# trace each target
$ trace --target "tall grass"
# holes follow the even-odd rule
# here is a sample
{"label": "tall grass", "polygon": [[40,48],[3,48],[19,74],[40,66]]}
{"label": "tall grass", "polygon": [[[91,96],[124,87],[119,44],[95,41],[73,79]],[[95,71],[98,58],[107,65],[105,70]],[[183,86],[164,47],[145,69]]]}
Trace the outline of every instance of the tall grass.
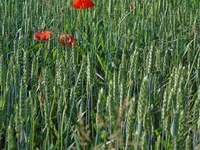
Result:
{"label": "tall grass", "polygon": [[[0,121],[0,149],[57,149],[61,150],[68,149],[150,149],[168,149],[199,149],[200,145],[200,15],[200,0],[195,0],[161,0],[144,0],[140,1],[120,0],[100,1],[94,0],[95,7],[90,9],[76,10],[71,7],[72,1],[58,0],[0,0]],[[60,44],[59,37],[63,33],[69,33],[76,39],[76,45],[71,49]],[[34,41],[33,34],[37,31],[50,30],[52,33],[49,41]],[[132,3],[135,6],[133,10]]]}

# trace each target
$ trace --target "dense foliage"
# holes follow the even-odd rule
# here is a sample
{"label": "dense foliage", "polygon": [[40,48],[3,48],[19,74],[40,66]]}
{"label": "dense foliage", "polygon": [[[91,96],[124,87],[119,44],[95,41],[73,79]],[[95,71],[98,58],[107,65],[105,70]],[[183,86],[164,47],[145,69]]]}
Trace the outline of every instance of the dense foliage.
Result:
{"label": "dense foliage", "polygon": [[[200,14],[200,0],[93,0],[95,7],[79,10],[72,8],[73,1],[61,0],[0,0],[0,136],[0,149],[40,149],[49,150],[57,149],[61,150],[68,149],[136,149],[169,150],[173,149],[182,150],[200,149]],[[59,36],[68,33],[72,35],[77,43],[71,48],[60,44]],[[34,33],[46,30],[51,31],[50,39],[43,41],[34,41]]]}

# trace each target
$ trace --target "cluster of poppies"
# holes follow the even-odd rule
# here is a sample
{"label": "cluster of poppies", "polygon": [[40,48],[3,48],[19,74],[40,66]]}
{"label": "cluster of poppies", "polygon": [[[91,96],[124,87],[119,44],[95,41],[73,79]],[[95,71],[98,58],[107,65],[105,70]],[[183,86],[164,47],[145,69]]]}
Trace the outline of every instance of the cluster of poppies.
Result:
{"label": "cluster of poppies", "polygon": [[[90,8],[94,6],[94,3],[90,0],[74,0],[74,3],[72,5],[73,8],[81,10],[86,8]],[[67,42],[69,47],[72,48],[73,46],[74,41],[75,43],[75,39],[69,34],[62,34],[60,37],[61,44],[64,46],[66,46],[66,40]],[[51,32],[49,31],[44,31],[40,32],[36,32],[34,35],[34,40],[48,40],[50,37]]]}

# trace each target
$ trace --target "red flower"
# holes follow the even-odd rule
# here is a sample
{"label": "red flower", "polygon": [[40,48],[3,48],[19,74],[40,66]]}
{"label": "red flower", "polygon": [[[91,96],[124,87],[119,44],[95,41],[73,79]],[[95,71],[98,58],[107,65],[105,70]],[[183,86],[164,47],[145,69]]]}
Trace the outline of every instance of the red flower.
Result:
{"label": "red flower", "polygon": [[43,31],[41,32],[36,32],[34,35],[34,40],[48,40],[50,37],[50,31]]}
{"label": "red flower", "polygon": [[90,8],[94,6],[94,3],[90,0],[74,0],[74,3],[72,5],[73,8],[81,10],[85,8]]}
{"label": "red flower", "polygon": [[69,47],[72,48],[73,44],[74,44],[75,40],[70,34],[67,34],[68,42]]}
{"label": "red flower", "polygon": [[66,35],[64,34],[63,33],[60,37],[61,44],[64,46],[66,46]]}
{"label": "red flower", "polygon": [[75,39],[69,34],[65,35],[67,34],[62,34],[60,37],[61,44],[64,46],[66,46],[66,37],[68,40],[68,44],[71,49],[75,41]]}

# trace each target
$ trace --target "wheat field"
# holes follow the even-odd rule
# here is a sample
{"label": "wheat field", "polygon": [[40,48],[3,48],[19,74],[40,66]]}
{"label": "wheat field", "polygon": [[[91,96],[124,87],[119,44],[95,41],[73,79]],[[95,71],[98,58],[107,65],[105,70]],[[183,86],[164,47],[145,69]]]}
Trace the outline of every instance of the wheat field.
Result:
{"label": "wheat field", "polygon": [[[7,150],[68,150],[72,149],[85,150],[93,149],[102,150],[106,149],[113,150],[200,150],[200,0],[93,0],[95,7],[79,10],[72,8],[73,0],[0,0],[0,149]],[[76,42],[72,48],[61,44],[59,38],[60,34],[71,34]],[[51,31],[50,40],[38,41],[33,38],[35,32],[46,30]]]}

